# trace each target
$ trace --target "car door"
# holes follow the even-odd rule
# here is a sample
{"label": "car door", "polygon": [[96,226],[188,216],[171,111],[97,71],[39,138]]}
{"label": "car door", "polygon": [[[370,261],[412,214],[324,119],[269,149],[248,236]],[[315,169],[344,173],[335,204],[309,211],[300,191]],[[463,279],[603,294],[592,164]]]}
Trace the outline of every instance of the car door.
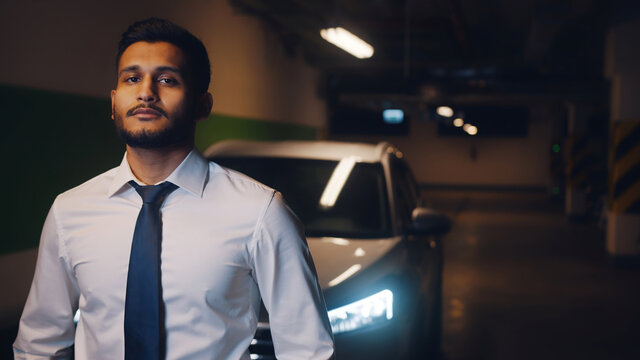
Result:
{"label": "car door", "polygon": [[426,313],[425,336],[428,343],[429,351],[436,351],[440,344],[441,332],[442,282],[442,250],[441,239],[434,235],[412,235],[412,219],[411,215],[414,209],[422,204],[417,183],[407,163],[403,159],[395,158],[391,162],[391,169],[394,192],[396,212],[402,226],[413,262],[419,274],[421,292],[424,297],[424,305]]}

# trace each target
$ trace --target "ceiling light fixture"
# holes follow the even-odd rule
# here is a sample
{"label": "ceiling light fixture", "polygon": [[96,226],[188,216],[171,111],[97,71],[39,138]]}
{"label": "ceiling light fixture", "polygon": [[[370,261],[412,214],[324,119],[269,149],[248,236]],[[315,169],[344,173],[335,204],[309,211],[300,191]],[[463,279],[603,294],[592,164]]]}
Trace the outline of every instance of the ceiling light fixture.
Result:
{"label": "ceiling light fixture", "polygon": [[436,110],[437,114],[444,117],[452,117],[454,114],[454,112],[452,108],[448,106],[438,106]]}
{"label": "ceiling light fixture", "polygon": [[456,118],[455,120],[454,118],[453,125],[456,127],[462,127],[464,124],[464,120],[461,118]]}
{"label": "ceiling light fixture", "polygon": [[476,135],[478,132],[478,130],[476,126],[471,126],[465,131],[470,135]]}
{"label": "ceiling light fixture", "polygon": [[374,53],[374,48],[369,44],[344,28],[340,27],[333,28],[320,29],[320,34],[322,38],[360,59],[363,59],[372,57]]}

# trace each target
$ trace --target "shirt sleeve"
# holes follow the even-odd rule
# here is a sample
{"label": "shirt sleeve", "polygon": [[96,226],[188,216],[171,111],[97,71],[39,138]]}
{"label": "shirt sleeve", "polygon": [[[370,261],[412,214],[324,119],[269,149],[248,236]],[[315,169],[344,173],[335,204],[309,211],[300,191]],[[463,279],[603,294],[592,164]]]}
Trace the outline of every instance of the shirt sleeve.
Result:
{"label": "shirt sleeve", "polygon": [[35,273],[28,297],[20,321],[18,334],[13,346],[15,360],[56,359],[71,359],[75,329],[73,318],[78,306],[79,290],[61,243],[61,236],[59,227],[56,220],[54,203],[46,218],[41,236]]}
{"label": "shirt sleeve", "polygon": [[269,314],[270,328],[276,356],[280,360],[297,360],[301,359],[318,360],[332,359],[334,351],[333,339],[324,300],[313,263],[300,222],[284,203],[279,193],[275,193],[256,229],[255,247],[253,255],[253,270],[265,307]]}

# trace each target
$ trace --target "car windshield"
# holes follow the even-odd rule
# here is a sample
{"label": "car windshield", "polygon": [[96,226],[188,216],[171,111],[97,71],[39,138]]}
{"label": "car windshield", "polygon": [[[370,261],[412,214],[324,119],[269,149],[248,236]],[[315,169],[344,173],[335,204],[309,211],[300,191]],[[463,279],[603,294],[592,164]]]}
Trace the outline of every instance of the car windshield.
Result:
{"label": "car windshield", "polygon": [[307,237],[330,237],[373,238],[388,237],[391,231],[383,168],[381,164],[361,163],[349,158],[340,162],[323,160],[253,157],[215,157],[211,159],[219,164],[241,172],[281,192],[289,205],[304,224]]}

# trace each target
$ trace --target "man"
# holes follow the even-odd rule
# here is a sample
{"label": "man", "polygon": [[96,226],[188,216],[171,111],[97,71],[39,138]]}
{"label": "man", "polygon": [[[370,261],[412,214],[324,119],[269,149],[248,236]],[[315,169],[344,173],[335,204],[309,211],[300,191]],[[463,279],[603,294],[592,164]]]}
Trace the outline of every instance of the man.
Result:
{"label": "man", "polygon": [[[14,349],[15,359],[71,358],[72,348],[76,359],[249,359],[248,347],[256,329],[261,297],[270,315],[270,324],[276,354],[279,359],[326,359],[333,356],[333,343],[324,303],[301,227],[278,193],[249,178],[206,161],[194,148],[195,121],[209,116],[213,98],[208,92],[210,73],[208,56],[202,43],[187,31],[167,21],[153,18],[132,24],[120,40],[117,61],[117,88],[111,92],[112,116],[119,134],[127,146],[121,165],[57,197],[44,224],[34,279],[22,317]],[[79,308],[77,328],[72,319]]]}

